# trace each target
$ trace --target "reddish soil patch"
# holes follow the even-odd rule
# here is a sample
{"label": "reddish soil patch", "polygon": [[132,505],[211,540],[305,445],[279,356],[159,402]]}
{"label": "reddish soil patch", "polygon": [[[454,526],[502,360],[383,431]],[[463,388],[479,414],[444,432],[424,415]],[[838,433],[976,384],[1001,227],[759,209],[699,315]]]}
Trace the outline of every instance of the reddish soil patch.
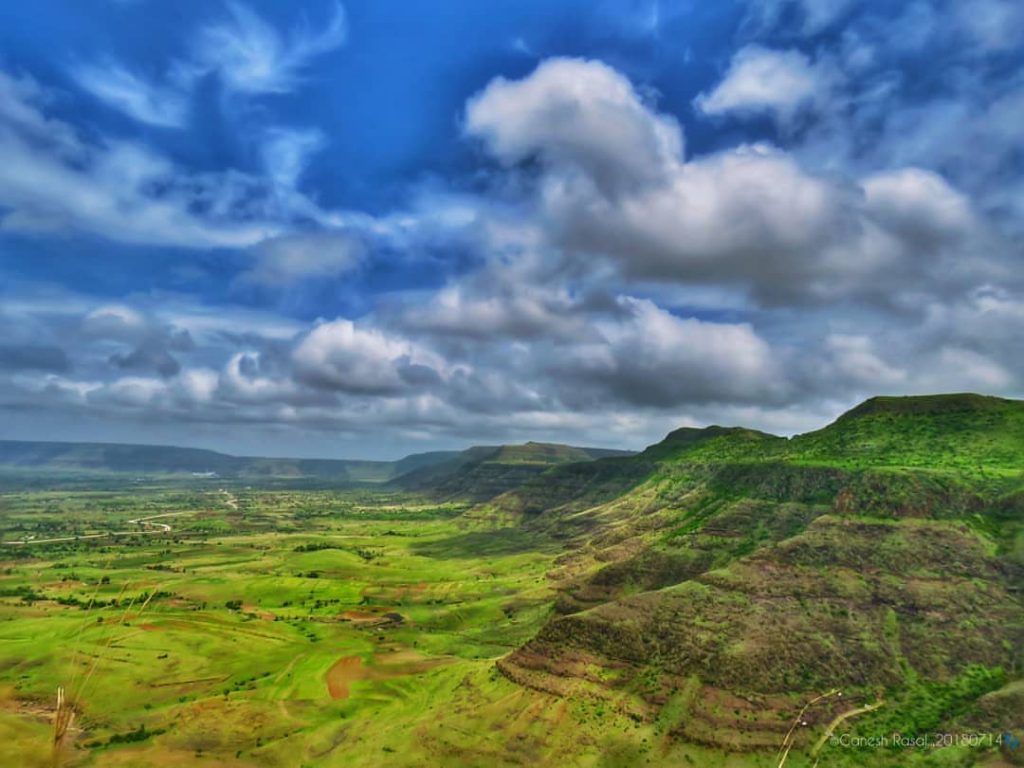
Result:
{"label": "reddish soil patch", "polygon": [[450,659],[440,658],[425,658],[412,650],[401,650],[378,655],[367,666],[359,656],[348,656],[340,658],[328,671],[326,678],[329,693],[333,699],[347,699],[350,693],[349,684],[359,680],[385,680],[424,672],[444,664],[450,663]]}
{"label": "reddish soil patch", "polygon": [[340,658],[327,672],[327,684],[329,693],[332,699],[347,699],[350,693],[349,684],[355,680],[362,679],[363,663],[359,656],[348,656]]}

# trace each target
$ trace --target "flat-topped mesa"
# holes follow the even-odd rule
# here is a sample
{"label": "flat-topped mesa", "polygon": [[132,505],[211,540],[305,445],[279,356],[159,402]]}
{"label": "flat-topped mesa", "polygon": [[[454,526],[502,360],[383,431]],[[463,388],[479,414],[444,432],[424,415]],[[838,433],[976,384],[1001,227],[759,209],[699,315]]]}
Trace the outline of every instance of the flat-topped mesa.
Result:
{"label": "flat-topped mesa", "polygon": [[825,428],[793,438],[787,448],[787,459],[804,463],[837,464],[847,466],[898,466],[937,470],[979,470],[1018,471],[1024,467],[1024,401],[968,394],[872,398],[845,413]]}
{"label": "flat-topped mesa", "polygon": [[1024,405],[1020,401],[971,393],[951,393],[947,394],[911,396],[876,396],[866,400],[840,416],[840,420],[849,419],[880,414],[905,415],[936,415],[940,414],[998,412],[1009,408],[1023,409]]}
{"label": "flat-topped mesa", "polygon": [[726,427],[714,425],[703,428],[684,427],[672,431],[660,442],[648,447],[640,456],[645,459],[656,461],[675,460],[714,461],[736,460],[754,455],[772,445],[784,443],[784,439],[771,434],[743,427]]}
{"label": "flat-topped mesa", "polygon": [[523,444],[473,447],[459,453],[448,461],[408,473],[394,479],[392,483],[395,487],[431,493],[439,498],[485,501],[518,487],[553,467],[589,463],[597,460],[631,456],[631,452],[609,449],[593,448],[547,443],[530,442]]}

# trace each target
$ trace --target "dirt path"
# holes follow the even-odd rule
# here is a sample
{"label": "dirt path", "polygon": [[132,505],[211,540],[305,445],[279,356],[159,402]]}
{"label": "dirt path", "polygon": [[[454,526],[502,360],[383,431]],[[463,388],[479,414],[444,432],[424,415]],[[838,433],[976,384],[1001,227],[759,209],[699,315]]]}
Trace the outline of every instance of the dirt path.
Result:
{"label": "dirt path", "polygon": [[806,702],[794,720],[782,743],[777,754],[780,758],[777,768],[783,768],[795,743],[795,735],[799,726],[804,724],[803,717],[807,710],[815,704],[823,700],[836,696],[842,696],[842,692],[837,689],[832,690],[815,697]]}
{"label": "dirt path", "polygon": [[883,706],[884,701],[880,701],[873,704],[863,706],[838,715],[829,725],[826,730],[819,739],[810,753],[812,757],[816,756],[838,726],[847,719],[875,710]]}

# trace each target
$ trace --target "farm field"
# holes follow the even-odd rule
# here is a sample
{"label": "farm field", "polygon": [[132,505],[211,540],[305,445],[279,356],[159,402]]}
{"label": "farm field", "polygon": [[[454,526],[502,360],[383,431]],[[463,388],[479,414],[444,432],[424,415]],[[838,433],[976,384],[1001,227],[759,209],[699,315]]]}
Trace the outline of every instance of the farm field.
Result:
{"label": "farm field", "polygon": [[[186,492],[147,487],[130,493],[90,492],[9,493],[0,500],[4,538],[0,591],[0,765],[50,766],[57,688],[63,687],[76,712],[58,758],[60,765],[339,765],[422,764],[427,760],[459,765],[556,763],[570,758],[595,765],[620,751],[629,755],[655,735],[607,705],[565,701],[512,684],[499,674],[493,662],[529,639],[548,617],[553,596],[546,575],[558,553],[549,543],[510,529],[482,526],[457,517],[459,505],[440,506],[382,493]],[[36,541],[101,534],[96,538],[16,545],[31,536]],[[128,521],[155,516],[172,530]]]}

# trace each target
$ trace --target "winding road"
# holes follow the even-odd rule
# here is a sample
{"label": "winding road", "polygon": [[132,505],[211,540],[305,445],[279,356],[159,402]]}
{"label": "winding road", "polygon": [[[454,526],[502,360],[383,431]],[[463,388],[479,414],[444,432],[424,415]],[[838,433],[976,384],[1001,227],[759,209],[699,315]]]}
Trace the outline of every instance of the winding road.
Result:
{"label": "winding road", "polygon": [[[2,542],[8,546],[20,546],[34,544],[44,544],[112,537],[168,533],[172,531],[171,525],[164,523],[155,523],[150,521],[171,517],[196,514],[195,510],[165,513],[129,520],[127,524],[149,526],[147,530],[116,531],[41,539],[31,538],[20,540]],[[226,490],[220,490],[225,497],[225,505],[236,512],[239,510],[237,496]]]}
{"label": "winding road", "polygon": [[107,532],[41,539],[30,538],[21,540],[3,542],[8,546],[16,546],[54,543],[111,537],[139,535],[148,535],[168,533],[172,531],[172,526],[166,523],[156,523],[151,521],[163,518],[196,514],[192,511],[165,513],[146,517],[128,520],[128,524],[150,526],[145,530],[112,531]]}

